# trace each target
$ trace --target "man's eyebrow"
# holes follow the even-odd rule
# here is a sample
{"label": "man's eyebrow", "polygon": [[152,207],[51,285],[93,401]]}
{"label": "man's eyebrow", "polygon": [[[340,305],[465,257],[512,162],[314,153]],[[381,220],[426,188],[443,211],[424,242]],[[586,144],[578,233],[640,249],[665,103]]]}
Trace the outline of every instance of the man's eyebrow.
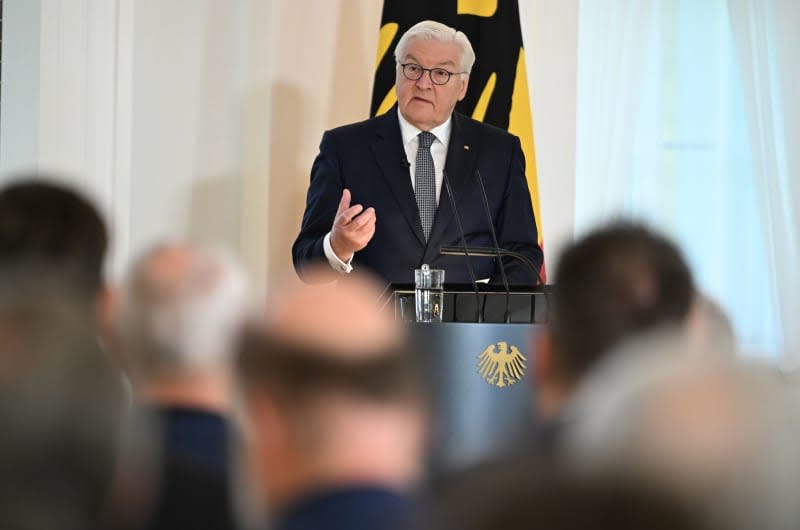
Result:
{"label": "man's eyebrow", "polygon": [[[448,59],[444,61],[437,63],[434,68],[445,66],[456,66],[455,62]],[[408,52],[405,56],[406,62],[410,61],[416,64],[420,64],[419,60]]]}

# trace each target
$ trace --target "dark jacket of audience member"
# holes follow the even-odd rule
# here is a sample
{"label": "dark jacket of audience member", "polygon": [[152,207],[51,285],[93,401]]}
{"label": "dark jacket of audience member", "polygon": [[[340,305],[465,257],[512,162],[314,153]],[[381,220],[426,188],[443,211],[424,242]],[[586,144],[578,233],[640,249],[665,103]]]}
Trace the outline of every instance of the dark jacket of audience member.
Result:
{"label": "dark jacket of audience member", "polygon": [[462,479],[461,483],[443,500],[438,516],[422,527],[432,530],[587,530],[702,530],[706,528],[695,513],[677,497],[651,485],[623,478],[589,477],[569,474],[537,459],[520,459],[501,466],[493,466],[478,470]]}

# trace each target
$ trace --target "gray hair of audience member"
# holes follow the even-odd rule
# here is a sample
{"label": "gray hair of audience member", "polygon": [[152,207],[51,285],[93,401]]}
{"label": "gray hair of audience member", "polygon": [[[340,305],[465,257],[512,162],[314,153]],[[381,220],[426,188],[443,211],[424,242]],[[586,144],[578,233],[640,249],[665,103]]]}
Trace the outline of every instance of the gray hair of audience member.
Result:
{"label": "gray hair of audience member", "polygon": [[217,369],[229,366],[246,313],[248,298],[248,280],[243,269],[230,253],[222,249],[194,247],[181,244],[164,244],[148,252],[135,263],[129,275],[123,297],[120,324],[122,346],[130,357],[129,361],[138,375],[145,377],[161,374],[172,374],[198,369]]}
{"label": "gray hair of audience member", "polygon": [[696,348],[701,351],[715,352],[733,358],[738,352],[736,337],[732,323],[724,309],[714,300],[705,294],[697,292],[693,301],[688,320],[688,329],[690,337],[696,342]]}
{"label": "gray hair of audience member", "polygon": [[120,376],[100,349],[94,333],[93,321],[79,308],[84,301],[75,299],[70,291],[60,290],[62,281],[38,275],[34,278],[6,274],[0,274],[0,450],[0,527],[30,530],[57,528],[64,529],[86,529],[96,525],[104,507],[114,472],[117,442],[124,409],[124,393]]}
{"label": "gray hair of audience member", "polygon": [[636,339],[624,346],[581,385],[569,408],[564,458],[574,467],[582,471],[633,475],[667,487],[684,496],[712,523],[728,529],[796,529],[800,518],[800,507],[795,498],[800,485],[800,404],[790,388],[771,370],[765,367],[732,362],[719,353],[696,352],[684,333],[665,333]]}
{"label": "gray hair of audience member", "polygon": [[418,23],[413,26],[402,35],[395,49],[395,58],[398,63],[402,61],[409,44],[413,39],[434,40],[444,43],[455,43],[462,49],[460,69],[464,72],[470,73],[475,61],[475,53],[469,40],[464,33],[439,22],[429,20],[425,20]]}

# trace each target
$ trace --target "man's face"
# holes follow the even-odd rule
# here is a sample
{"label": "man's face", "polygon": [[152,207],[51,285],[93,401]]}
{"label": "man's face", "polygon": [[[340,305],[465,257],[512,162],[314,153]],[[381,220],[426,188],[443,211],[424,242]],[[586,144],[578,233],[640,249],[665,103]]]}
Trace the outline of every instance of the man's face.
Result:
{"label": "man's face", "polygon": [[[427,71],[416,81],[407,79],[403,73],[403,68],[398,64],[396,68],[396,88],[399,109],[406,120],[423,131],[428,131],[445,122],[451,114],[457,102],[465,96],[468,83],[468,75],[453,74],[445,85],[437,85],[432,82],[430,75]],[[454,43],[444,43],[431,39],[414,38],[409,43],[403,56],[399,58],[401,64],[414,63],[427,69],[442,68],[454,73],[462,71],[460,47]]]}

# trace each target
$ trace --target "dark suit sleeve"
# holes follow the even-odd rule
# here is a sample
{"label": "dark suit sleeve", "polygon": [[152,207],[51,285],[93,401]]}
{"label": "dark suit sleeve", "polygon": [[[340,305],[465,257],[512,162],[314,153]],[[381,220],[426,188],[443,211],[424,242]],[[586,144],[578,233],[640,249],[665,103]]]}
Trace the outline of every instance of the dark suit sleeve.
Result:
{"label": "dark suit sleeve", "polygon": [[324,236],[331,230],[341,196],[344,188],[344,184],[339,163],[335,136],[329,131],[324,134],[320,143],[319,152],[312,165],[310,185],[307,193],[306,206],[300,231],[292,247],[293,264],[299,276],[304,279],[303,271],[307,266],[317,263],[327,263],[323,247]]}
{"label": "dark suit sleeve", "polygon": [[[540,270],[544,254],[538,244],[538,233],[525,171],[525,158],[518,138],[514,136],[509,171],[504,197],[497,221],[498,241],[500,247],[524,255]],[[537,276],[518,260],[508,257],[503,260],[510,285],[536,285]],[[499,267],[496,267],[491,279],[492,283],[502,283]]]}

